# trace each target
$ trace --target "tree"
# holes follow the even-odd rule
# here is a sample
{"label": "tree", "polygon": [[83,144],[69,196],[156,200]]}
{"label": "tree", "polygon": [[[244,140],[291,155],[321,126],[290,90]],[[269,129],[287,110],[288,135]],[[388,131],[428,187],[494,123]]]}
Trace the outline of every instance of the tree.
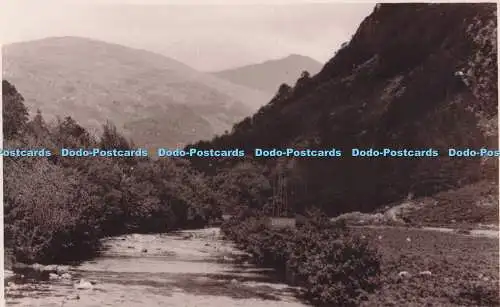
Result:
{"label": "tree", "polygon": [[310,73],[307,71],[303,71],[301,74],[301,76],[299,80],[302,79],[309,79],[310,77]]}
{"label": "tree", "polygon": [[100,144],[101,148],[106,149],[118,149],[127,150],[131,148],[130,144],[125,137],[120,134],[117,130],[115,125],[108,121],[103,127],[103,133],[100,140]]}
{"label": "tree", "polygon": [[49,134],[49,130],[40,110],[38,109],[36,114],[34,118],[30,121],[29,121],[27,125],[28,132],[31,136],[32,134],[36,140],[45,140],[48,138]]}
{"label": "tree", "polygon": [[284,99],[288,98],[291,93],[292,93],[292,89],[288,84],[284,83],[282,84],[281,84],[278,90],[278,91],[274,97],[271,101],[271,103],[278,101],[284,100]]}
{"label": "tree", "polygon": [[307,85],[310,83],[311,79],[310,73],[307,71],[303,71],[301,74],[300,78],[297,81],[294,90],[297,91],[301,91],[307,88]]}
{"label": "tree", "polygon": [[59,121],[58,125],[56,128],[56,132],[54,133],[57,144],[64,147],[76,148],[79,147],[88,147],[95,143],[89,133],[72,118],[68,115],[63,121]]}
{"label": "tree", "polygon": [[11,139],[16,137],[20,135],[25,128],[28,120],[28,113],[27,109],[24,104],[24,99],[22,95],[18,93],[18,92],[14,85],[3,79],[2,84],[2,96],[3,102],[2,106],[3,118],[3,129],[4,139]]}
{"label": "tree", "polygon": [[261,209],[268,200],[272,193],[272,188],[270,182],[264,175],[262,167],[250,162],[240,162],[234,167],[219,173],[214,179],[214,184],[222,193],[227,202],[226,209],[232,207],[237,204],[251,208],[257,208]]}

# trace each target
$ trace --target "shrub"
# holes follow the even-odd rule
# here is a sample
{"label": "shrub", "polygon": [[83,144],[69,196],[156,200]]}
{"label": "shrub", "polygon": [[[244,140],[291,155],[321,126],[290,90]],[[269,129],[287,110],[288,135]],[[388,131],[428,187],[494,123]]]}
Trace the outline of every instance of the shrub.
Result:
{"label": "shrub", "polygon": [[43,159],[31,160],[24,160],[8,161],[4,179],[6,188],[5,201],[8,205],[6,213],[6,224],[7,242],[13,249],[14,255],[18,261],[30,263],[36,262],[47,263],[77,259],[94,251],[98,248],[99,228],[91,211],[100,205],[94,202],[98,200],[85,190],[89,185],[83,185],[74,174],[68,172],[62,168],[54,165]]}
{"label": "shrub", "polygon": [[336,306],[354,306],[368,292],[372,292],[378,284],[378,280],[380,272],[380,259],[376,252],[370,249],[367,243],[350,234],[347,228],[329,223],[320,215],[314,215],[300,230],[288,228],[274,230],[269,228],[265,219],[254,216],[243,219],[234,218],[224,223],[221,229],[227,238],[236,242],[238,246],[250,253],[258,264],[272,267],[289,276],[288,281],[299,284],[305,288],[305,297],[316,304],[332,304]]}

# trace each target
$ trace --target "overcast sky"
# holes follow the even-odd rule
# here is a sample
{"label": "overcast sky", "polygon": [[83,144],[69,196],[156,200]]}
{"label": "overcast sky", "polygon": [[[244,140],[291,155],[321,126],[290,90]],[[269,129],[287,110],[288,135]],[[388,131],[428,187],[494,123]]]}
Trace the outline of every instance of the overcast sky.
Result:
{"label": "overcast sky", "polygon": [[0,27],[2,34],[0,41],[6,43],[30,40],[53,36],[83,36],[155,51],[173,58],[200,70],[216,70],[239,66],[294,54],[306,55],[323,62],[331,58],[337,48],[351,37],[359,24],[373,9],[374,3],[312,3],[304,0],[267,0],[258,2],[254,0],[208,0],[203,1],[185,0],[180,1],[156,0],[143,1],[123,0],[119,1],[103,0],[46,0],[42,1],[4,0],[1,6]]}

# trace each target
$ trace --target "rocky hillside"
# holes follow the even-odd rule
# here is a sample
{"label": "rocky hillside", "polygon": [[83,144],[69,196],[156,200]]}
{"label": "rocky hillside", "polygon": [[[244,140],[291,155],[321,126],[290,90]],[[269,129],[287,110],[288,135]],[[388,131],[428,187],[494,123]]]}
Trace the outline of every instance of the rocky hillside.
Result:
{"label": "rocky hillside", "polygon": [[284,58],[266,61],[262,63],[250,65],[213,73],[218,77],[225,79],[233,83],[241,85],[268,93],[271,97],[276,92],[280,85],[284,83],[293,85],[300,76],[303,71],[307,71],[311,74],[317,74],[323,65],[310,57],[294,54]]}
{"label": "rocky hillside", "polygon": [[175,60],[149,52],[89,39],[74,37],[57,37],[22,43],[11,44],[3,47],[3,76],[14,84],[24,96],[31,113],[39,108],[47,119],[52,119],[57,115],[62,117],[69,115],[91,130],[96,131],[109,119],[113,122],[139,145],[158,146],[174,146],[179,143],[186,143],[211,137],[216,133],[222,133],[234,123],[255,110],[267,101],[267,94],[227,82],[208,74],[201,73]]}
{"label": "rocky hillside", "polygon": [[[201,142],[194,145],[200,147],[244,147],[251,153],[255,147],[265,148],[280,147],[335,148],[343,151],[342,158],[291,158],[282,161],[262,158],[257,160],[269,167],[268,178],[279,169],[287,174],[290,199],[297,210],[310,205],[322,206],[331,214],[349,211],[369,211],[380,206],[406,198],[409,194],[418,197],[430,196],[442,191],[452,190],[481,181],[497,182],[498,171],[497,158],[447,158],[447,148],[498,148],[497,117],[497,31],[495,4],[384,4],[376,6],[374,10],[362,23],[350,42],[345,46],[313,77],[303,76],[293,88],[282,86],[274,99],[255,114],[236,125],[231,133],[207,142]],[[353,158],[350,151],[354,147],[363,148],[426,149],[431,147],[441,150],[441,156],[425,158]],[[221,165],[206,165],[204,161],[194,161],[208,173]]]}

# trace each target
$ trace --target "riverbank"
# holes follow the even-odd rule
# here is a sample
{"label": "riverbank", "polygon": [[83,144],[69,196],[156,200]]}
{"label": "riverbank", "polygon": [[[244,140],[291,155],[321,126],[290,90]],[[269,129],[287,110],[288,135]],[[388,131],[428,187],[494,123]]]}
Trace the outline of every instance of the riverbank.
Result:
{"label": "riverbank", "polygon": [[498,290],[499,278],[499,249],[498,232],[485,232],[459,233],[451,230],[424,228],[380,227],[355,227],[352,231],[370,243],[381,254],[382,285],[375,293],[371,294],[366,302],[362,306],[491,306],[500,306],[500,299]]}
{"label": "riverbank", "polygon": [[[498,231],[481,229],[462,232],[449,228],[415,227],[400,227],[377,225],[347,226],[348,231],[339,238],[327,239],[318,235],[323,231],[317,230],[313,234],[307,229],[269,229],[249,219],[230,226],[227,230],[229,237],[234,237],[241,247],[254,254],[256,262],[290,273],[301,274],[302,282],[306,277],[306,290],[319,288],[324,289],[322,293],[329,292],[329,299],[333,300],[349,293],[348,284],[340,279],[330,279],[326,278],[339,270],[353,275],[346,280],[363,280],[350,269],[353,264],[363,262],[344,259],[333,251],[328,252],[330,246],[340,240],[346,246],[355,242],[361,246],[366,243],[379,257],[379,272],[376,277],[377,285],[374,291],[364,291],[351,306],[500,306],[500,299],[498,290],[499,278],[499,250]],[[303,237],[305,232],[310,239],[301,241],[304,248],[297,248],[293,242]],[[290,263],[298,265],[299,270],[290,270]],[[341,265],[335,270],[331,271],[326,267],[335,266]],[[350,254],[358,252],[351,248]],[[353,289],[360,290],[360,286],[354,286]],[[309,252],[315,245],[317,250]],[[293,278],[288,278],[287,282],[293,282]],[[364,258],[367,253],[360,253]]]}
{"label": "riverbank", "polygon": [[272,305],[287,307],[303,307],[308,305],[294,298],[297,289],[278,282],[271,270],[260,269],[238,260],[244,255],[229,242],[221,240],[218,228],[208,228],[203,230],[182,231],[173,233],[154,235],[129,235],[106,239],[103,243],[107,248],[101,256],[91,261],[87,261],[78,266],[60,267],[63,271],[59,273],[45,274],[42,279],[35,280],[18,275],[10,277],[6,288],[7,304],[14,306],[65,306],[89,307],[94,306],[210,306],[250,306],[255,307]]}

